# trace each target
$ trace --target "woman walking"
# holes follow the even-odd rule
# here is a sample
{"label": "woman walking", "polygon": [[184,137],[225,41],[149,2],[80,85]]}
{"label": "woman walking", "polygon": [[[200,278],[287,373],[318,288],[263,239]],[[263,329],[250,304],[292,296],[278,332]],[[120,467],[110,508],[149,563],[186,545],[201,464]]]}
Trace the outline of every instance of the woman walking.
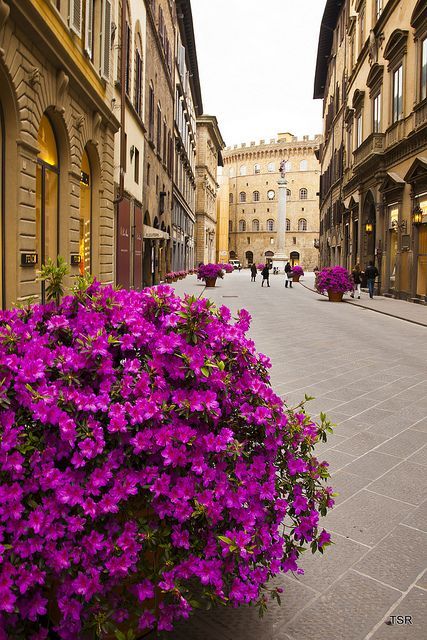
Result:
{"label": "woman walking", "polygon": [[357,263],[354,268],[352,272],[352,276],[354,284],[354,289],[352,293],[350,294],[353,299],[355,297],[355,293],[357,290],[358,299],[360,299],[361,295],[361,288],[363,272],[361,271],[359,262]]}
{"label": "woman walking", "polygon": [[257,268],[255,264],[252,264],[251,267],[251,282],[256,282]]}
{"label": "woman walking", "polygon": [[265,281],[267,282],[267,286],[270,287],[269,280],[269,269],[267,265],[265,265],[261,272],[262,278],[262,282],[261,286],[263,287]]}

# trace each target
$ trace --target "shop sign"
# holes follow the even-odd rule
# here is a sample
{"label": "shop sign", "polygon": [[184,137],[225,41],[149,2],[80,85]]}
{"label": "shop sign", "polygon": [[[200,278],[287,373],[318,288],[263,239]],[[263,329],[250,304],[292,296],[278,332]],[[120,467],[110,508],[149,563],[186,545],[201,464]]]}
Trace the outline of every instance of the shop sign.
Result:
{"label": "shop sign", "polygon": [[36,253],[21,253],[21,266],[32,266],[37,264],[38,262],[38,254]]}
{"label": "shop sign", "polygon": [[71,266],[72,265],[77,265],[81,264],[82,258],[81,260],[81,255],[77,254],[71,254],[70,259]]}

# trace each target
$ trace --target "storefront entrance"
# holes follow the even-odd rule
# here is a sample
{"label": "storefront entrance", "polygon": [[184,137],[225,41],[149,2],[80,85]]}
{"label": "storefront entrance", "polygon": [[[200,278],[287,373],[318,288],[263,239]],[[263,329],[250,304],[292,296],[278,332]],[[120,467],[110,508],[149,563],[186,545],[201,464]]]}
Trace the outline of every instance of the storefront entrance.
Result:
{"label": "storefront entrance", "polygon": [[[37,262],[39,266],[46,264],[48,258],[56,262],[58,250],[58,227],[59,193],[59,164],[57,146],[53,128],[48,118],[45,114],[41,120],[38,136],[38,143],[40,151],[37,158],[36,181],[36,244]],[[45,283],[41,282],[41,301],[45,302]]]}
{"label": "storefront entrance", "polygon": [[80,227],[79,246],[80,262],[79,266],[80,274],[91,273],[92,269],[92,261],[91,259],[92,253],[92,175],[89,159],[85,150],[82,158],[80,188]]}

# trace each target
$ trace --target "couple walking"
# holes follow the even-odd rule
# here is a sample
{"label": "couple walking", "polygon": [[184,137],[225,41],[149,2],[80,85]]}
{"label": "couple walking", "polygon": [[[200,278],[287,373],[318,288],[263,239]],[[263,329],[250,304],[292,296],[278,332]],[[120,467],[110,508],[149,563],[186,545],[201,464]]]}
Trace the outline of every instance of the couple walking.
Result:
{"label": "couple walking", "polygon": [[[267,282],[267,286],[270,287],[269,278],[270,272],[269,268],[266,264],[261,272],[262,280],[261,286],[263,287],[264,286],[264,282]],[[251,264],[251,282],[255,282],[256,280],[257,272],[257,268],[255,264]]]}
{"label": "couple walking", "polygon": [[352,272],[352,276],[354,284],[354,291],[350,294],[353,299],[356,293],[359,300],[361,296],[361,291],[362,279],[364,275],[366,277],[369,296],[372,299],[374,296],[374,288],[375,280],[379,274],[378,269],[374,265],[373,261],[371,260],[363,273],[358,262]]}

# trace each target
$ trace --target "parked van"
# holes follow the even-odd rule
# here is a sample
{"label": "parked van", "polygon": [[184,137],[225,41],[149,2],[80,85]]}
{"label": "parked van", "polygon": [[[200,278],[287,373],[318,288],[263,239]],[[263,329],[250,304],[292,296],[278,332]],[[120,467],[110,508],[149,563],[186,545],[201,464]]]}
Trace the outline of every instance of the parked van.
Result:
{"label": "parked van", "polygon": [[240,270],[241,268],[241,264],[239,260],[233,259],[228,262],[233,266],[234,270]]}

